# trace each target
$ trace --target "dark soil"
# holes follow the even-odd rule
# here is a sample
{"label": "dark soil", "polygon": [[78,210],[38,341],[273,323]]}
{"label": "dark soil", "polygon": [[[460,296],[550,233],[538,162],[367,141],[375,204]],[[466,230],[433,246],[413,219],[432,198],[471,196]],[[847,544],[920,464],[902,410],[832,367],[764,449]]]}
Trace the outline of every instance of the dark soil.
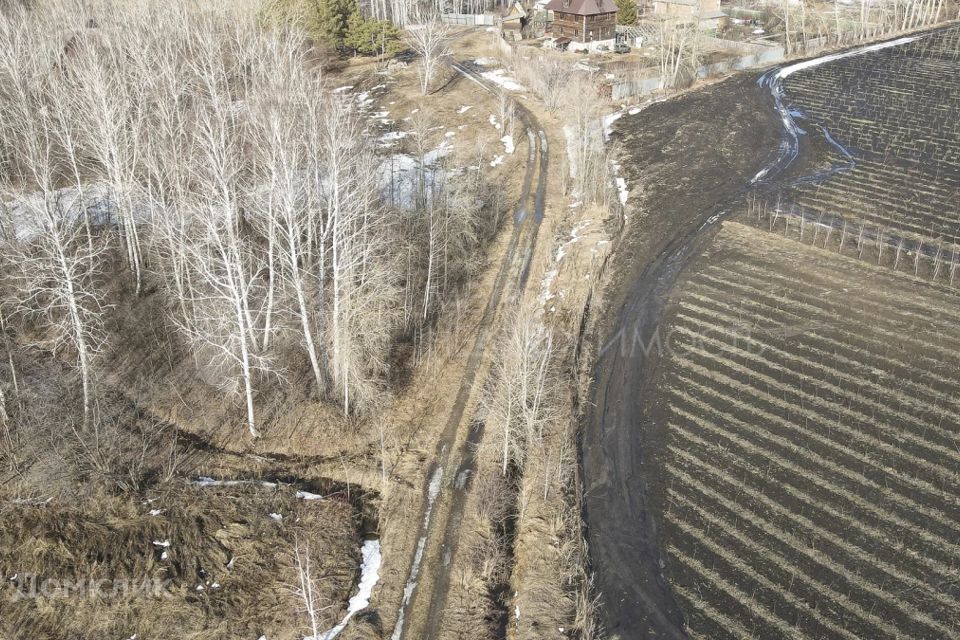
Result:
{"label": "dark soil", "polygon": [[665,554],[659,543],[660,517],[664,504],[662,462],[665,434],[661,428],[646,431],[639,439],[635,430],[651,423],[643,400],[658,359],[655,346],[663,305],[679,272],[709,234],[697,234],[710,217],[725,211],[725,205],[744,193],[751,178],[769,161],[780,137],[780,124],[754,73],[739,75],[618,120],[613,139],[623,147],[623,165],[632,190],[625,235],[616,250],[615,269],[606,298],[610,303],[600,325],[601,353],[596,366],[592,409],[584,420],[582,455],[585,486],[584,508],[592,567],[602,599],[602,619],[611,638],[683,637],[680,613],[663,574]]}

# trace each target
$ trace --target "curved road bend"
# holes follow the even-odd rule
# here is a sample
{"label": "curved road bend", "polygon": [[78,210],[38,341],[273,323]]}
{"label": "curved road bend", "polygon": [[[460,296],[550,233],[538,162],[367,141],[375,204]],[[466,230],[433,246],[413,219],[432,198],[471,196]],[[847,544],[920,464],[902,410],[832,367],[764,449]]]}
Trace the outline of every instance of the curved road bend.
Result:
{"label": "curved road bend", "polygon": [[631,254],[641,257],[628,266],[619,266],[609,293],[612,317],[601,329],[604,339],[596,362],[591,411],[585,418],[581,453],[585,486],[584,511],[592,567],[602,599],[602,617],[609,637],[628,640],[652,637],[684,639],[681,616],[662,571],[666,560],[659,550],[658,526],[664,498],[659,458],[665,436],[654,417],[657,409],[646,405],[659,356],[657,347],[665,306],[682,271],[709,241],[733,203],[751,188],[766,186],[784,175],[802,153],[800,131],[784,103],[781,79],[797,69],[910,41],[904,38],[798,63],[762,74],[740,74],[723,82],[647,108],[638,118],[623,117],[614,129],[632,157],[631,183],[645,185],[638,198],[640,210],[659,214],[642,218],[624,240]]}

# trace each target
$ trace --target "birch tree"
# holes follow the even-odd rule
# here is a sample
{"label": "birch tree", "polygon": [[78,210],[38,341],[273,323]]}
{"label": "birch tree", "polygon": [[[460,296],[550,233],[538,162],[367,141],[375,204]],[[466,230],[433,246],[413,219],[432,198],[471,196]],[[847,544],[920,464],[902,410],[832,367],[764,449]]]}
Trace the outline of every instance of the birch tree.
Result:
{"label": "birch tree", "polygon": [[450,28],[440,20],[439,14],[422,12],[417,15],[417,24],[410,25],[407,30],[407,41],[409,45],[420,57],[418,69],[421,94],[426,95],[434,78],[449,54],[449,47],[452,35]]}
{"label": "birch tree", "polygon": [[93,361],[104,344],[103,320],[107,305],[99,286],[100,272],[107,249],[106,242],[89,237],[89,228],[83,223],[86,204],[78,191],[57,189],[56,140],[59,121],[48,105],[51,86],[43,80],[51,52],[29,36],[4,29],[0,32],[0,78],[5,89],[5,98],[0,105],[0,129],[5,147],[18,149],[19,162],[5,162],[6,181],[2,188],[5,235],[2,250],[13,298],[7,301],[17,316],[36,323],[42,331],[34,341],[37,345],[53,352],[71,354],[81,378],[85,424],[91,424],[95,393]]}
{"label": "birch tree", "polygon": [[496,457],[501,465],[501,474],[506,476],[512,465],[521,471],[531,447],[543,441],[544,429],[558,417],[552,408],[557,390],[557,378],[552,369],[553,337],[530,308],[524,307],[510,318],[504,330],[503,342],[494,362],[491,383],[482,397],[487,433],[483,442],[498,449]]}

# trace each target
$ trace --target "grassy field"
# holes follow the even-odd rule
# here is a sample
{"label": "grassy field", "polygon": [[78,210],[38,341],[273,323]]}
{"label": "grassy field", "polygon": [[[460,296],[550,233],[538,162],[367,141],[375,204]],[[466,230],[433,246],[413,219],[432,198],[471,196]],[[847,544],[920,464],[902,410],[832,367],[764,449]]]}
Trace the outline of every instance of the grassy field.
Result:
{"label": "grassy field", "polygon": [[734,223],[727,223],[695,272],[680,288],[671,310],[670,356],[659,374],[659,417],[667,426],[664,538],[672,581],[693,637],[734,638],[950,638],[960,632],[960,487],[957,474],[960,453],[960,333],[956,326],[960,300],[948,289]]}

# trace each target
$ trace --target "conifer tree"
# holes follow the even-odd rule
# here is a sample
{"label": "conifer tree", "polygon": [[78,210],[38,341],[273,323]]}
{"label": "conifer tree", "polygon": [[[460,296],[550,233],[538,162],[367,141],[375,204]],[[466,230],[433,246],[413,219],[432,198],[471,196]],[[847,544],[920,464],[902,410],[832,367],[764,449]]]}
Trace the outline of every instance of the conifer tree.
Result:
{"label": "conifer tree", "polygon": [[615,0],[615,4],[618,6],[617,24],[627,26],[636,24],[638,15],[637,9],[636,0]]}

